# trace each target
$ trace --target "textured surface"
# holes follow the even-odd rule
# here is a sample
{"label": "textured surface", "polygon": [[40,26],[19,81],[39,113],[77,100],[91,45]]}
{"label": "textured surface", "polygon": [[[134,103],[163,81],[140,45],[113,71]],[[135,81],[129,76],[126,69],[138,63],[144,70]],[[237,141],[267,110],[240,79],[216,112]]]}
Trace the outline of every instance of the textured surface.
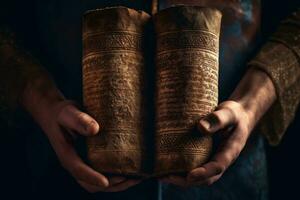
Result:
{"label": "textured surface", "polygon": [[33,82],[40,77],[44,76],[46,72],[41,66],[40,64],[34,57],[21,47],[19,45],[15,38],[13,33],[6,29],[3,29],[0,27],[0,87],[0,119],[2,119],[9,123],[11,119],[9,115],[18,107],[21,95],[26,85]]}
{"label": "textured surface", "polygon": [[102,129],[99,135],[92,137],[87,140],[88,150],[88,155],[91,165],[100,172],[113,174],[136,175],[141,175],[143,171],[142,166],[144,155],[145,147],[143,139],[143,116],[145,112],[143,109],[144,102],[142,93],[144,84],[144,57],[142,52],[143,42],[143,31],[150,16],[145,13],[122,7],[116,7],[86,12],[84,16],[83,23],[83,81],[84,103],[87,110],[99,123]]}
{"label": "textured surface", "polygon": [[214,110],[217,105],[218,97],[218,64],[219,42],[219,35],[221,20],[221,14],[218,10],[194,6],[177,6],[159,12],[155,18],[155,28],[157,36],[157,50],[156,54],[157,74],[157,94],[156,107],[157,111],[156,124],[156,167],[155,172],[158,174],[181,173],[192,169],[204,163],[207,159],[210,153],[212,146],[212,138],[207,136],[203,136],[195,130],[195,125],[201,117]]}
{"label": "textured surface", "polygon": [[300,100],[300,8],[281,23],[277,31],[272,36],[268,42],[264,45],[254,59],[250,60],[249,67],[256,67],[266,72],[272,80],[276,89],[277,97],[276,101],[261,121],[259,126],[260,130],[267,138],[270,144],[277,145],[280,141],[288,127],[294,118],[298,108]]}

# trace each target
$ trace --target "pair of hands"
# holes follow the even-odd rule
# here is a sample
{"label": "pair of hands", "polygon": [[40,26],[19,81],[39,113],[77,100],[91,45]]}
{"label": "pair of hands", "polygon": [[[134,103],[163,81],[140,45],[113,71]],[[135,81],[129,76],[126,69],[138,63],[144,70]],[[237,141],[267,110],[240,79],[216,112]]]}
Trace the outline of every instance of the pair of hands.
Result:
{"label": "pair of hands", "polygon": [[[38,118],[44,118],[45,123],[40,123],[41,126],[48,138],[62,165],[76,180],[83,188],[90,192],[99,192],[97,191],[113,192],[125,190],[133,185],[137,184],[142,180],[131,179],[127,179],[123,177],[106,177],[93,169],[83,162],[74,149],[73,142],[77,134],[88,137],[101,133],[101,128],[98,124],[92,117],[78,109],[72,102],[66,101],[61,101],[50,107],[43,109],[50,110],[44,115]],[[212,134],[228,127],[235,126],[236,128],[230,133],[225,141],[224,145],[211,161],[202,166],[191,171],[187,177],[171,176],[162,178],[161,181],[170,183],[185,187],[193,185],[209,185],[219,179],[224,172],[238,156],[245,144],[249,133],[249,128],[245,127],[248,122],[247,116],[244,112],[242,107],[237,103],[232,101],[222,103],[217,110],[200,121],[198,125],[199,130],[206,134]]]}
{"label": "pair of hands", "polygon": [[[174,176],[173,175],[161,178],[160,181],[174,184],[183,187],[198,185],[210,185],[219,179],[226,170],[237,158],[244,147],[251,132],[256,123],[267,110],[274,101],[276,97],[274,87],[271,81],[265,73],[259,70],[254,69],[248,71],[232,95],[229,101],[226,101],[220,104],[215,111],[200,120],[197,126],[202,134],[212,134],[217,133],[222,135],[224,139],[217,152],[209,162],[189,172],[186,177]],[[87,137],[97,134],[101,134],[101,128],[95,120],[87,114],[81,111],[71,101],[66,101],[51,81],[45,77],[27,86],[22,99],[22,103],[41,127],[47,136],[62,165],[76,180],[85,189],[90,192],[96,192],[100,191],[109,192],[115,192],[125,190],[130,187],[139,183],[142,180],[128,179],[124,177],[106,177],[85,164],[75,151],[73,144],[73,139],[79,134]]]}

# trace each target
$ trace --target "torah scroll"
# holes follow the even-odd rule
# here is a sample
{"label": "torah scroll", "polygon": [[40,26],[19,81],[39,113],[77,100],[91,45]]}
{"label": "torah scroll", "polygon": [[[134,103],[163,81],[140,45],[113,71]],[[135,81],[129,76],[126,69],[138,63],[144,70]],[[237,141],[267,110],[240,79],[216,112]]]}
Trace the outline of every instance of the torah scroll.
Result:
{"label": "torah scroll", "polygon": [[212,137],[202,135],[195,128],[200,118],[213,111],[217,105],[218,99],[218,66],[219,44],[219,36],[221,21],[221,14],[217,9],[192,6],[176,6],[160,11],[155,17],[154,22],[157,42],[156,59],[157,76],[156,89],[156,154],[155,173],[159,175],[174,173],[184,173],[199,166],[206,162],[210,154],[212,147]]}
{"label": "torah scroll", "polygon": [[150,16],[144,12],[122,7],[116,7],[89,11],[84,15],[83,22],[83,90],[84,104],[88,113],[96,119],[100,126],[100,134],[87,138],[87,148],[89,161],[92,167],[102,173],[109,174],[116,174],[140,176],[143,172],[143,161],[145,148],[144,141],[144,102],[142,93],[144,85],[144,69],[145,65],[143,52],[144,44],[143,32]]}

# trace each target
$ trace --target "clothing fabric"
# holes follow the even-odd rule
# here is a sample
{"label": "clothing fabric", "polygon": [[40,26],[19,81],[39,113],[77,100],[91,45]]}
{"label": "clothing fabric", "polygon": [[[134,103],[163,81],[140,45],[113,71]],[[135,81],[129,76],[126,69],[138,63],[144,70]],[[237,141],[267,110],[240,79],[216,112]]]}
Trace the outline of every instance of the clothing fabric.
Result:
{"label": "clothing fabric", "polygon": [[271,144],[275,145],[279,143],[289,125],[295,116],[299,104],[300,96],[300,10],[298,10],[281,23],[278,29],[269,40],[262,48],[253,60],[250,61],[249,66],[252,67],[256,67],[266,72],[271,78],[276,89],[277,99],[272,107],[264,117],[260,125],[261,132],[265,135],[269,142]]}
{"label": "clothing fabric", "polygon": [[254,137],[250,138],[247,144],[247,148],[242,152],[236,161],[224,174],[221,179],[212,185],[203,187],[182,188],[169,184],[162,184],[160,192],[161,193],[160,200],[239,200],[237,199],[250,200],[256,199],[263,200],[267,200],[268,198],[267,166],[264,144],[264,139],[259,135],[255,135]]}
{"label": "clothing fabric", "polygon": [[[71,2],[59,0],[37,1],[26,1],[26,10],[17,10],[16,13],[8,12],[10,24],[25,42],[26,51],[21,49],[16,50],[15,44],[3,42],[11,38],[2,32],[0,34],[1,81],[2,113],[7,113],[7,108],[18,103],[18,98],[26,81],[33,79],[32,75],[45,72],[37,70],[42,66],[46,68],[67,98],[81,102],[81,48],[81,16],[86,10],[101,7],[121,5],[150,12],[151,2],[142,0],[138,1],[104,1],[92,0],[82,1],[76,0]],[[184,3],[196,4],[212,2],[223,11],[222,31],[220,49],[220,102],[227,99],[248,67],[257,67],[266,72],[272,79],[276,89],[278,100],[270,110],[262,122],[260,132],[264,133],[271,144],[277,144],[294,116],[299,100],[299,88],[300,38],[299,11],[291,16],[287,21],[283,22],[279,29],[263,47],[252,61],[247,65],[248,61],[255,55],[261,44],[262,39],[260,33],[261,2],[257,0],[223,1],[203,1],[191,0]],[[253,134],[241,155],[234,164],[228,169],[220,180],[210,187],[195,187],[188,189],[182,189],[172,185],[163,185],[158,188],[158,183],[154,181],[145,182],[124,192],[112,194],[100,193],[86,197],[86,196],[75,182],[60,166],[46,138],[38,131],[34,129],[33,133],[28,135],[28,154],[34,189],[37,195],[47,194],[57,196],[64,194],[75,199],[87,198],[94,199],[152,199],[156,198],[165,199],[241,199],[266,199],[268,194],[267,185],[267,175],[264,142],[261,134]],[[159,10],[183,1],[160,1]],[[13,59],[9,62],[5,61],[9,58],[24,58],[22,62],[18,62]],[[26,68],[30,75],[19,75]],[[12,49],[13,54],[7,54],[7,47]],[[15,73],[21,82],[16,85]],[[14,21],[11,16],[17,16]],[[33,56],[25,52],[31,52]],[[15,91],[9,93],[3,91]],[[20,19],[21,15],[25,19]]]}

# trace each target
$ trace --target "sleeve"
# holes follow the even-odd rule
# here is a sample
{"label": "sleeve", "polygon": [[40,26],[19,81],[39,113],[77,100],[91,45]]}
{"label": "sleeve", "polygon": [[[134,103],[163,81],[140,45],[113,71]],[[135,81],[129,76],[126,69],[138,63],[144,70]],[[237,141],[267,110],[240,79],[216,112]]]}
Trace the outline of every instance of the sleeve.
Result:
{"label": "sleeve", "polygon": [[0,118],[6,121],[10,113],[15,110],[19,102],[19,99],[28,81],[32,80],[41,75],[41,73],[45,73],[44,70],[36,60],[28,53],[23,49],[17,45],[15,40],[13,34],[7,30],[0,27]]}
{"label": "sleeve", "polygon": [[249,63],[249,67],[255,67],[261,69],[269,75],[275,86],[277,97],[276,101],[265,115],[259,124],[258,128],[266,137],[271,145],[275,145],[279,143],[289,125],[294,118],[297,110],[300,98],[300,9],[292,14],[292,15],[282,22],[276,32],[271,36],[269,40],[262,48],[256,56]]}

